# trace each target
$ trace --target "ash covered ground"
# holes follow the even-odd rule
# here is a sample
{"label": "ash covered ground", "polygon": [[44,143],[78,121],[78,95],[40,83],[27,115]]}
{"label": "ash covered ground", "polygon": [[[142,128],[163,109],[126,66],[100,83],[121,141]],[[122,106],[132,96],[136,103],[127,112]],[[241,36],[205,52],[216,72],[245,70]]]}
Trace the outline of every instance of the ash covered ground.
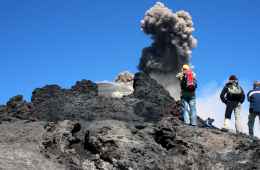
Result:
{"label": "ash covered ground", "polygon": [[149,170],[196,169],[259,169],[260,141],[256,139],[251,139],[247,135],[224,132],[216,128],[210,129],[204,127],[203,121],[199,118],[199,127],[192,127],[184,124],[179,119],[179,104],[170,95],[167,91],[146,73],[141,72],[134,75],[134,90],[133,94],[119,98],[108,97],[98,95],[98,85],[88,80],[79,81],[69,89],[64,89],[56,85],[50,85],[33,90],[31,102],[25,102],[21,96],[15,96],[5,105],[1,106],[0,113],[1,127],[0,144],[0,169],[11,170],[28,170],[63,169],[72,170],[76,169],[85,170]]}

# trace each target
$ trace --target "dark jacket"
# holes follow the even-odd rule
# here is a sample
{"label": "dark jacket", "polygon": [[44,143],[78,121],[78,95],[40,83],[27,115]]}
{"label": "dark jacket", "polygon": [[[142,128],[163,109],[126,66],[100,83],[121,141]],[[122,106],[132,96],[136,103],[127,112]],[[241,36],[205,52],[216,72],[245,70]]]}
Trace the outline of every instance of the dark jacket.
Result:
{"label": "dark jacket", "polygon": [[[228,82],[224,87],[220,95],[220,97],[223,103],[227,104],[228,101],[237,102],[243,103],[245,99],[245,95],[243,90],[241,86],[238,86],[240,85],[236,82]],[[242,92],[241,96],[238,98],[231,98],[233,97],[229,95],[228,90],[229,86],[233,86],[231,85],[235,85],[240,87]]]}
{"label": "dark jacket", "polygon": [[250,103],[250,112],[253,112],[260,113],[260,87],[256,87],[255,89],[248,92],[247,96],[248,100]]}

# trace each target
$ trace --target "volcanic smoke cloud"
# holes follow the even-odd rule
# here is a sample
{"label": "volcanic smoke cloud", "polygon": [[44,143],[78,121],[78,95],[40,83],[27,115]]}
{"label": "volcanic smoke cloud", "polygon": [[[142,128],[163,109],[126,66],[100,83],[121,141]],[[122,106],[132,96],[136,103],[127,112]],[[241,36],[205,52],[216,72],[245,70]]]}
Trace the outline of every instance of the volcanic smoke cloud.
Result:
{"label": "volcanic smoke cloud", "polygon": [[171,95],[178,99],[179,97],[179,83],[176,78],[176,74],[180,71],[183,64],[189,64],[191,56],[192,50],[197,44],[197,40],[191,35],[194,30],[193,25],[192,18],[188,12],[183,11],[179,11],[175,13],[164,5],[163,3],[157,2],[153,7],[146,12],[144,17],[141,23],[141,28],[145,34],[150,35],[153,41],[150,47],[143,48],[142,55],[139,65],[139,69],[149,74],[165,87],[166,89],[170,91]]}

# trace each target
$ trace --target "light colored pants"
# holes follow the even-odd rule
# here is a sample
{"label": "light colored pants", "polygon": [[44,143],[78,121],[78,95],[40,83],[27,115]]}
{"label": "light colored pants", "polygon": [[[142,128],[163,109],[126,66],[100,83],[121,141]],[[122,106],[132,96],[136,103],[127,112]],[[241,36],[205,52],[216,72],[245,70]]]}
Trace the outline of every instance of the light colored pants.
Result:
{"label": "light colored pants", "polygon": [[230,121],[231,117],[233,111],[234,112],[235,118],[235,124],[236,132],[241,132],[241,124],[240,117],[241,107],[241,103],[235,102],[231,102],[229,101],[226,106],[225,119],[229,119]]}
{"label": "light colored pants", "polygon": [[258,116],[260,122],[260,120],[259,113],[254,112],[250,112],[248,118],[248,122],[249,134],[250,136],[254,136],[254,125],[256,116]]}
{"label": "light colored pants", "polygon": [[192,126],[196,126],[197,124],[197,115],[196,106],[196,102],[195,95],[194,97],[188,98],[183,98],[181,99],[182,107],[182,116],[184,120],[184,123],[194,125]]}

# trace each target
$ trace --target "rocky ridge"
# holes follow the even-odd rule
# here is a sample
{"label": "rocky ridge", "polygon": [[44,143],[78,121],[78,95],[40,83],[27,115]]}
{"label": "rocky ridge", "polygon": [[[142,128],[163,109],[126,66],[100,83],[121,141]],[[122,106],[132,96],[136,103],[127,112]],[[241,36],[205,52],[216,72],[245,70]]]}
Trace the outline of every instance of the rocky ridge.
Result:
{"label": "rocky ridge", "polygon": [[164,88],[146,74],[141,72],[134,75],[134,93],[130,95],[119,98],[104,97],[98,95],[98,85],[88,80],[79,81],[69,89],[64,89],[56,85],[50,85],[34,90],[31,102],[25,102],[21,96],[14,96],[6,105],[0,106],[0,147],[0,169],[14,170],[19,169],[36,169],[43,170],[47,169],[86,170],[159,170],[186,169],[210,169],[214,170],[225,169],[260,169],[260,140],[252,139],[246,135],[223,132],[216,128],[205,128],[203,120],[199,119],[199,127],[186,126],[178,119],[179,103],[174,100]]}

